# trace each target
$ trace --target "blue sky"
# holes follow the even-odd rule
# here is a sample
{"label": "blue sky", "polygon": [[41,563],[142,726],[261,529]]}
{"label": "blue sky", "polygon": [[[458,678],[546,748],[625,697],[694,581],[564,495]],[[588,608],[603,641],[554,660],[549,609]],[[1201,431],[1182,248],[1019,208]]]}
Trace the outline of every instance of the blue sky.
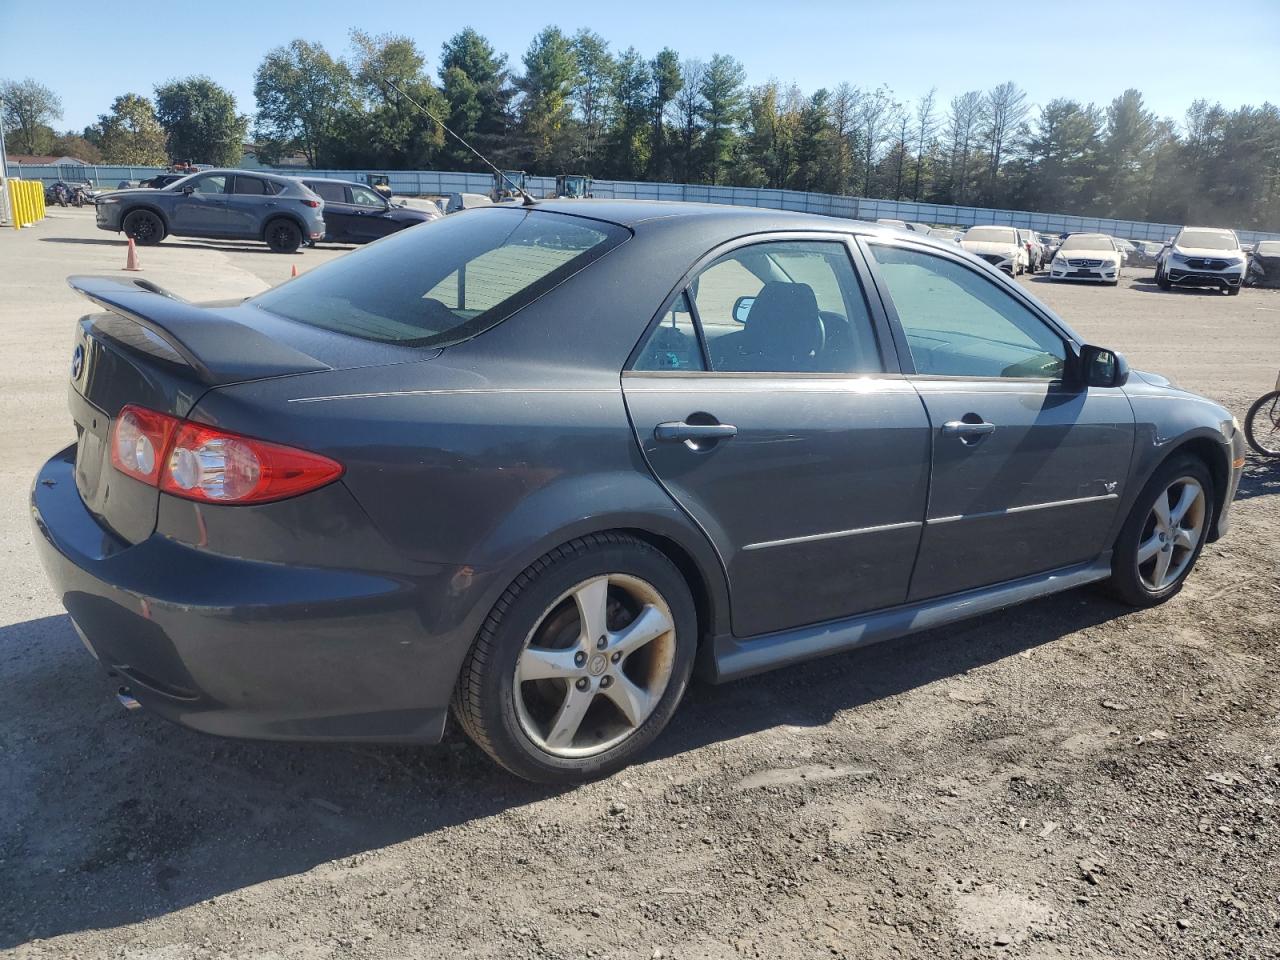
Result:
{"label": "blue sky", "polygon": [[743,61],[751,84],[774,78],[809,90],[845,82],[868,89],[886,83],[900,100],[912,101],[935,85],[942,103],[956,94],[1014,79],[1037,105],[1059,95],[1105,104],[1130,85],[1138,87],[1157,114],[1179,118],[1193,99],[1201,97],[1230,106],[1280,100],[1280,0],[1255,0],[1243,5],[1177,0],[1039,0],[997,5],[943,0],[793,0],[681,3],[653,0],[554,5],[494,1],[451,3],[380,0],[365,4],[323,0],[132,5],[64,0],[56,5],[0,0],[0,78],[34,77],[59,92],[66,112],[58,126],[79,129],[107,110],[113,97],[126,91],[150,94],[156,82],[202,72],[233,91],[243,112],[253,113],[252,74],[266,50],[300,36],[345,52],[349,28],[408,34],[417,41],[434,73],[442,40],[471,24],[517,65],[532,36],[560,8],[554,22],[569,33],[585,25],[603,35],[618,50],[634,44],[646,57],[668,44],[685,57],[707,58],[720,51]]}

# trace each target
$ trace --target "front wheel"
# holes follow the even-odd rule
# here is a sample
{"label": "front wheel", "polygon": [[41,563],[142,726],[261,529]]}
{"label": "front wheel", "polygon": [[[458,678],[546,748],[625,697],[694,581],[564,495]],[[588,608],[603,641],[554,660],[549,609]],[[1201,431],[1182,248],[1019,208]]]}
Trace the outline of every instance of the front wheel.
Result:
{"label": "front wheel", "polygon": [[290,220],[278,219],[268,224],[265,234],[266,241],[273,252],[290,254],[296,252],[302,244],[303,238],[300,229]]}
{"label": "front wheel", "polygon": [[1254,402],[1247,414],[1244,426],[1246,438],[1250,446],[1261,455],[1269,457],[1280,457],[1280,389],[1264,395]]}
{"label": "front wheel", "polygon": [[697,618],[690,591],[679,569],[656,548],[626,535],[607,533],[578,538],[536,560],[506,591],[487,618],[462,666],[453,701],[453,713],[469,737],[503,767],[528,780],[550,783],[572,783],[605,776],[625,766],[661,732],[676,709],[691,676],[697,639]]}
{"label": "front wheel", "polygon": [[1205,542],[1213,515],[1213,481],[1203,461],[1189,456],[1176,456],[1158,469],[1139,495],[1117,540],[1113,554],[1110,588],[1121,600],[1138,607],[1155,606],[1176,594],[1193,568]]}
{"label": "front wheel", "polygon": [[1161,266],[1157,266],[1155,278],[1157,286],[1162,290],[1168,291],[1172,285]]}
{"label": "front wheel", "polygon": [[1227,286],[1227,292],[1229,296],[1238,296],[1240,293],[1241,285],[1237,285],[1233,286]]}
{"label": "front wheel", "polygon": [[146,246],[158,243],[164,238],[166,232],[163,221],[153,212],[146,210],[135,210],[126,216],[122,225],[124,233],[138,245]]}

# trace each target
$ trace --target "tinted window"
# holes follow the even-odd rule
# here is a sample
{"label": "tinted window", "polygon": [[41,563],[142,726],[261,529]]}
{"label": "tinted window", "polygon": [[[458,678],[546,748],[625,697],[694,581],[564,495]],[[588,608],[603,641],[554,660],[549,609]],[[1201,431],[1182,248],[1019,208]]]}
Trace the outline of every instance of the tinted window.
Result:
{"label": "tinted window", "polygon": [[1014,228],[993,226],[971,227],[964,235],[963,240],[977,242],[1017,243],[1017,234]]}
{"label": "tinted window", "polygon": [[1035,314],[997,284],[956,261],[915,250],[872,244],[871,248],[907,338],[917,373],[944,376],[1050,379],[1061,376],[1065,358],[1065,342]]}
{"label": "tinted window", "polygon": [[689,287],[713,370],[736,372],[807,372],[858,373],[879,372],[882,367],[865,299],[843,243],[783,241],[753,245],[734,251],[705,268]]}
{"label": "tinted window", "polygon": [[327,202],[346,203],[345,187],[339,183],[316,181],[312,181],[305,185]]}
{"label": "tinted window", "polygon": [[[258,306],[297,321],[361,338],[411,345],[441,346],[462,341],[498,323],[626,239],[630,233],[618,226],[546,211],[497,207],[448,217],[427,230],[407,230],[309,272],[252,300]],[[370,277],[394,277],[394,283],[370,283]]]}
{"label": "tinted window", "polygon": [[239,195],[264,195],[269,193],[266,187],[265,181],[256,177],[238,176],[234,179],[233,193]]}
{"label": "tinted window", "polygon": [[1177,245],[1181,247],[1208,249],[1226,251],[1238,250],[1238,244],[1234,236],[1210,231],[1196,230],[1185,230],[1177,237]]}
{"label": "tinted window", "polygon": [[640,354],[634,365],[634,369],[644,371],[678,371],[689,370],[702,371],[706,369],[686,293],[681,293],[658,326],[650,333]]}
{"label": "tinted window", "polygon": [[193,188],[195,193],[204,194],[224,194],[227,177],[223,175],[211,175],[194,179],[190,184]]}

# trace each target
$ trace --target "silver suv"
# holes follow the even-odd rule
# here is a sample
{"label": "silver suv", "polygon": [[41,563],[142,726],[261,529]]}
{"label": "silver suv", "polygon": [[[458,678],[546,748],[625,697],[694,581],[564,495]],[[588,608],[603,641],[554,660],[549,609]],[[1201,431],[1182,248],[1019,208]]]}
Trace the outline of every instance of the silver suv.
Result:
{"label": "silver suv", "polygon": [[1161,289],[1167,290],[1176,285],[1206,287],[1217,287],[1232,295],[1239,294],[1247,263],[1247,259],[1234,232],[1228,229],[1197,227],[1183,227],[1168,247],[1163,250],[1156,264],[1156,282]]}
{"label": "silver suv", "polygon": [[208,238],[264,241],[275,252],[293,253],[306,241],[324,237],[323,200],[298,180],[257,171],[211,170],[189,175],[159,190],[146,188],[115,191],[96,198],[96,220],[99,228],[124,233],[140,245],[157,244],[168,235]]}

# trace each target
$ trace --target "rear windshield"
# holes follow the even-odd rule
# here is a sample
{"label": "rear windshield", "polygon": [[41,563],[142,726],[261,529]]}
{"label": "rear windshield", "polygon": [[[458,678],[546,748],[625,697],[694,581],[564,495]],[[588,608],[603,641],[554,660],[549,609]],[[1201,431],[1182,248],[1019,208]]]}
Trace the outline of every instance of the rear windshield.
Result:
{"label": "rear windshield", "polygon": [[1178,246],[1186,248],[1196,248],[1218,250],[1238,250],[1238,244],[1234,236],[1222,233],[1198,230],[1184,230],[1177,239]]}
{"label": "rear windshield", "polygon": [[1076,250],[1109,250],[1114,249],[1111,238],[1107,235],[1093,234],[1077,234],[1068,237],[1062,244],[1060,249],[1067,251]]}
{"label": "rear windshield", "polygon": [[452,215],[396,234],[307,273],[251,300],[257,306],[298,322],[365,339],[410,346],[444,346],[465,340],[500,322],[631,236],[623,227],[582,218],[520,207],[494,207]]}
{"label": "rear windshield", "polygon": [[986,226],[970,228],[962,238],[967,241],[1003,243],[1017,243],[1017,235],[1015,229],[1010,227]]}

